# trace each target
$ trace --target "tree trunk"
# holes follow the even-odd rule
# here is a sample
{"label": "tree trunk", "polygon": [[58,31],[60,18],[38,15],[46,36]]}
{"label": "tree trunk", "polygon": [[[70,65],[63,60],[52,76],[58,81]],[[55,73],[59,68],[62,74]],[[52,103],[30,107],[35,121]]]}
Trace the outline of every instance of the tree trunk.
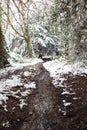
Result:
{"label": "tree trunk", "polygon": [[85,0],[54,0],[54,6],[51,18],[52,24],[52,26],[58,27],[60,29],[57,29],[56,34],[54,31],[53,33],[58,35],[59,41],[61,42],[62,54],[65,58],[70,60],[71,61],[79,60],[79,61],[83,60],[87,60],[87,11],[86,11],[87,9],[86,4],[87,6],[87,1]]}
{"label": "tree trunk", "polygon": [[6,51],[4,47],[5,43],[4,37],[2,33],[1,26],[0,27],[0,67],[5,67],[8,63],[9,65],[8,59],[7,61],[7,56],[8,56]]}

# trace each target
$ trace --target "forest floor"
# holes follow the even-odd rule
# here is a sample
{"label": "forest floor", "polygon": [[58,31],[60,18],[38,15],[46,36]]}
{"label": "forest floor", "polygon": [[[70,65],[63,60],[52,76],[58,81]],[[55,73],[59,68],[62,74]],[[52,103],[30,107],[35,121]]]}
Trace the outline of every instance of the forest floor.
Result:
{"label": "forest floor", "polygon": [[[70,72],[70,67],[71,66],[67,66],[69,70],[68,72],[66,72],[67,70],[63,72],[64,67],[61,69],[60,67],[56,69],[56,66],[52,62],[45,63],[41,62],[40,62],[33,65],[29,65],[9,68],[8,66],[8,69],[1,69],[0,72],[0,130],[87,130],[87,75],[84,71],[80,73],[75,73]],[[50,73],[49,69],[53,72],[52,68],[52,64],[54,65],[53,68],[55,69],[56,75],[54,73]],[[47,64],[48,64],[50,63],[50,69],[49,66],[47,70]]]}

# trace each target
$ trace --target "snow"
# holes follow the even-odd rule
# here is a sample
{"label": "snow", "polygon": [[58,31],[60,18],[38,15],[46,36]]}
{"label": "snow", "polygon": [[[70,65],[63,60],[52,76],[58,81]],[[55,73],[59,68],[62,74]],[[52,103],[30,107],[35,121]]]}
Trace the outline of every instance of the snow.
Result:
{"label": "snow", "polygon": [[6,111],[7,112],[8,111],[7,106],[8,105],[4,105],[3,107],[5,112]]}
{"label": "snow", "polygon": [[[46,69],[50,72],[50,76],[53,77],[53,82],[51,83],[53,83],[55,87],[59,86],[63,87],[65,85],[62,84],[65,79],[63,78],[62,78],[60,74],[63,72],[64,72],[64,67],[66,63],[64,62],[58,62],[58,60],[52,60],[54,61],[50,61],[43,64]],[[67,72],[68,68],[68,66],[65,70],[65,74]]]}
{"label": "snow", "polygon": [[[25,91],[21,92],[21,96],[24,97],[26,97],[31,93],[30,88],[35,89],[36,87],[36,86],[35,82],[29,82],[31,83],[24,84],[24,85],[26,89]],[[20,100],[20,104],[19,105],[22,110],[23,106],[26,106],[28,104],[24,103],[27,101],[24,99],[20,99],[19,102]]]}
{"label": "snow", "polygon": [[53,79],[52,83],[53,83],[55,87],[60,87],[58,86],[64,87],[66,85],[63,83],[66,79],[61,77],[60,75],[55,75],[54,77],[53,75]]}
{"label": "snow", "polygon": [[66,115],[66,111],[62,111],[64,110],[60,111],[64,114],[62,115]]}
{"label": "snow", "polygon": [[64,67],[66,63],[67,62],[59,62],[58,60],[54,60],[52,61],[51,61],[44,63],[44,67],[49,71],[51,76],[53,77],[58,73],[59,74],[65,71],[65,73],[70,70],[67,69],[69,69],[68,66],[65,70]]}
{"label": "snow", "polygon": [[[21,74],[22,75],[25,77],[25,78],[29,76],[34,76],[32,75],[36,74],[31,71],[29,71],[27,70],[22,73],[18,74],[20,75],[15,75],[15,74],[9,77],[7,77],[7,79],[2,78],[0,81],[0,105],[2,105],[5,111],[8,111],[7,104],[6,105],[8,98],[9,100],[9,96],[15,97],[16,98],[20,101],[19,105],[21,109],[26,105],[27,105],[26,102],[25,97],[26,97],[31,93],[32,89],[36,89],[36,85],[35,81],[31,82],[30,81],[26,82],[23,82]],[[49,62],[42,63],[45,68],[50,72],[50,76],[54,78],[53,79],[52,83],[53,83],[55,87],[64,87],[62,93],[61,91],[61,95],[74,95],[75,93],[75,92],[67,90],[67,86],[66,83],[63,82],[67,80],[61,75],[66,74],[70,73],[74,75],[80,74],[87,73],[87,67],[81,62],[77,62],[73,64],[69,63],[68,63],[65,61],[51,60],[53,61],[47,61]],[[27,66],[30,65],[30,68],[28,69],[35,69],[35,67],[34,65],[38,64],[36,63],[40,63],[43,61],[40,59],[33,58],[31,59],[26,59],[28,58],[24,59],[23,63],[12,63],[13,66],[12,67],[8,67],[0,70],[0,76],[2,76],[8,74],[10,72],[14,72],[14,71]],[[71,105],[71,103],[64,100],[63,101],[62,100],[63,104],[66,107]],[[19,88],[15,91],[14,91],[11,89],[15,87],[17,87]],[[73,97],[73,100],[77,100],[78,99],[77,97]],[[65,111],[62,110],[64,115],[65,113],[66,115]],[[3,100],[5,104],[3,106]],[[20,88],[21,86],[21,90]],[[23,87],[23,91],[22,89]]]}
{"label": "snow", "polygon": [[69,103],[64,103],[64,106],[70,106],[72,104],[68,102]]}
{"label": "snow", "polygon": [[17,86],[21,86],[22,85],[21,80],[18,76],[14,75],[12,75],[11,79],[7,79],[5,80],[4,78],[4,82],[0,81],[1,88],[6,86],[7,89],[8,87],[9,86],[13,87]]}
{"label": "snow", "polygon": [[65,101],[67,100],[62,100],[63,103],[67,102]]}
{"label": "snow", "polygon": [[9,59],[8,59],[10,63],[12,66],[17,66],[15,67],[20,66],[34,65],[38,63],[42,62],[42,60],[37,58],[31,58],[23,57],[19,54],[12,52],[9,53],[10,57]]}
{"label": "snow", "polygon": [[46,69],[50,72],[50,76],[53,77],[53,82],[51,83],[53,83],[55,87],[60,87],[58,86],[65,87],[66,85],[64,82],[66,79],[61,76],[64,74],[69,74],[70,73],[74,75],[83,75],[83,73],[86,73],[87,75],[87,66],[83,63],[85,62],[78,62],[70,63],[66,61],[54,60],[53,61],[49,61],[43,64]]}
{"label": "snow", "polygon": [[20,99],[20,104],[19,105],[22,110],[23,106],[28,105],[26,104],[24,99]]}
{"label": "snow", "polygon": [[[34,69],[34,66],[32,65],[37,65],[35,64],[43,62],[43,60],[36,58],[28,58],[30,59],[27,58],[23,58],[20,64],[20,62],[13,62],[11,59],[9,60],[11,65],[10,67],[7,67],[3,69],[0,69],[0,76],[7,74],[9,72],[13,72],[18,69],[21,69],[25,66],[29,66],[29,65],[33,66]],[[25,73],[28,73],[26,72],[23,74],[26,75]],[[29,71],[28,75],[29,77],[29,73],[30,73]]]}
{"label": "snow", "polygon": [[21,92],[21,96],[24,97],[28,95],[30,92],[31,94],[30,90],[26,90],[26,91]]}
{"label": "snow", "polygon": [[27,77],[31,75],[31,72],[27,71],[25,71],[24,74],[25,77]]}
{"label": "snow", "polygon": [[65,106],[70,106],[72,104],[70,102],[66,102],[66,100],[64,100],[62,101],[64,106],[67,107]]}
{"label": "snow", "polygon": [[2,126],[7,128],[7,127],[11,126],[10,125],[9,121],[7,121],[3,123]]}
{"label": "snow", "polygon": [[[24,59],[26,60],[22,63],[12,63],[12,65],[13,66],[2,69],[0,69],[0,77],[2,77],[19,69],[23,69],[22,68],[30,65],[29,70],[30,71],[24,71],[24,72],[17,75],[13,74],[12,76],[5,78],[1,78],[0,81],[0,106],[1,104],[5,111],[8,111],[7,106],[7,99],[8,101],[9,97],[13,97],[18,99],[20,102],[19,106],[21,107],[19,108],[24,108],[22,107],[28,104],[25,103],[25,99],[24,98],[28,96],[32,91],[31,89],[36,89],[36,85],[35,81],[31,82],[32,81],[25,82],[23,81],[22,76],[23,75],[26,79],[26,77],[30,76],[34,77],[32,76],[37,75],[31,71],[33,67],[34,70],[35,68],[34,64],[35,66],[38,62],[39,63],[43,61],[41,59],[37,59],[31,58],[33,59]],[[13,88],[15,87],[17,88],[15,92]],[[4,101],[4,105],[3,103]]]}
{"label": "snow", "polygon": [[[43,63],[44,67],[49,71],[50,75],[51,76],[53,80],[52,82],[55,87],[63,87],[61,94],[61,96],[64,95],[73,95],[72,100],[77,100],[81,98],[82,97],[76,97],[76,94],[71,87],[72,86],[68,86],[65,81],[68,79],[64,78],[63,74],[70,74],[71,76],[74,75],[72,76],[78,75],[83,76],[84,74],[84,77],[86,73],[87,75],[87,67],[85,62],[84,61],[78,62],[79,61],[71,63],[63,60],[52,60],[54,61],[49,61],[45,63]],[[63,108],[59,108],[59,111],[62,112],[63,115],[66,115],[67,113],[66,109],[65,108],[70,106],[71,104],[72,106],[72,102],[68,102],[64,99],[63,98],[62,103],[64,107]]]}
{"label": "snow", "polygon": [[44,47],[46,47],[45,42],[42,40],[44,39],[38,38],[38,43],[39,43]]}
{"label": "snow", "polygon": [[27,88],[34,88],[32,89],[36,88],[36,86],[35,82],[33,82],[31,83],[30,83],[23,85]]}
{"label": "snow", "polygon": [[[36,89],[36,85],[35,82],[29,82],[26,84],[25,82],[24,84],[21,78],[17,78],[19,77],[15,75],[11,76],[13,77],[9,77],[11,78],[9,79],[4,80],[6,79],[3,80],[3,78],[0,82],[0,105],[3,105],[3,100],[5,103],[6,105],[6,103],[9,98],[8,96],[14,97],[20,100],[21,102],[20,101],[20,105],[21,109],[24,105],[27,105],[23,102],[25,101],[21,99],[24,97],[27,97],[31,92],[30,88],[31,89]],[[17,87],[19,88],[15,91],[12,90],[13,87]],[[20,86],[23,86],[21,87],[26,88],[25,90],[21,91]],[[3,106],[5,111],[7,111],[7,106],[5,105]],[[20,95],[22,96],[18,96],[18,93],[22,94]]]}
{"label": "snow", "polygon": [[75,94],[75,92],[71,93],[67,91],[65,91],[60,94],[65,95],[71,95]]}
{"label": "snow", "polygon": [[6,103],[6,100],[8,100],[8,96],[7,98],[6,94],[0,94],[0,105],[2,105],[1,99],[2,101],[3,99]]}
{"label": "snow", "polygon": [[80,98],[76,97],[73,97],[73,100],[78,100]]}
{"label": "snow", "polygon": [[69,95],[71,93],[67,91],[65,91],[61,93],[63,94],[61,95],[65,95],[65,94]]}
{"label": "snow", "polygon": [[23,59],[22,63],[17,63],[19,62],[15,63],[14,63],[11,65],[21,67],[21,66],[24,67],[22,66],[34,65],[38,63],[44,62],[40,59],[36,58],[28,58],[30,59],[27,58],[25,59]]}
{"label": "snow", "polygon": [[37,24],[35,25],[34,26],[35,30],[39,33],[44,32],[42,33],[47,33],[47,30],[45,29],[41,26]]}
{"label": "snow", "polygon": [[85,63],[81,62],[69,63],[65,61],[52,60],[54,61],[51,61],[44,63],[44,67],[50,72],[51,76],[53,76],[57,74],[68,74],[70,72],[74,75],[85,73],[87,74],[87,66],[83,64]]}

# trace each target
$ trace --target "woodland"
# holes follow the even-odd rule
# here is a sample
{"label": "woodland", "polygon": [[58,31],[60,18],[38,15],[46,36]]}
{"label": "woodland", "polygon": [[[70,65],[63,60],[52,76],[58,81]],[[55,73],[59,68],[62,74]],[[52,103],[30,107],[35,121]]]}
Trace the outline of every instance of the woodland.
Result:
{"label": "woodland", "polygon": [[0,0],[0,130],[87,130],[87,67],[87,0],[4,0]]}

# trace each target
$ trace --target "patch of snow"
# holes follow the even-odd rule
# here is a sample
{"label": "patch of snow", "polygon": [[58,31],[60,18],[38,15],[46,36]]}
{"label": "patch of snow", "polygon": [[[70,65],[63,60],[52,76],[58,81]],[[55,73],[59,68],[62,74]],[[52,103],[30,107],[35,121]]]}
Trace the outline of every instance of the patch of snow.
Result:
{"label": "patch of snow", "polygon": [[11,63],[13,61],[23,61],[23,57],[20,55],[14,52],[11,52],[11,50],[9,54],[10,56],[9,62]]}
{"label": "patch of snow", "polygon": [[36,58],[31,58],[27,59],[29,58],[25,58],[20,62],[22,63],[14,62],[16,63],[12,62],[11,61],[11,65],[15,67],[16,67],[16,69],[21,67],[21,68],[25,66],[31,65],[35,65],[35,64],[43,62],[43,60]]}
{"label": "patch of snow", "polygon": [[62,95],[66,95],[64,94],[70,95],[70,92],[66,91],[62,92]]}
{"label": "patch of snow", "polygon": [[52,59],[52,56],[48,55],[50,56],[46,55],[42,57],[44,58],[48,58]]}
{"label": "patch of snow", "polygon": [[63,103],[67,102],[65,101],[67,100],[62,100]]}
{"label": "patch of snow", "polygon": [[12,88],[10,87],[21,86],[22,85],[21,81],[21,77],[20,79],[17,75],[12,75],[12,77],[8,79],[2,79],[0,82],[0,91],[4,90],[5,89],[6,90]]}
{"label": "patch of snow", "polygon": [[64,106],[70,106],[72,104],[70,103],[64,103]]}
{"label": "patch of snow", "polygon": [[71,95],[75,94],[75,92],[71,93],[67,91],[65,91],[60,94],[65,95]]}
{"label": "patch of snow", "polygon": [[85,73],[87,74],[87,66],[82,62],[69,63],[65,61],[52,60],[54,61],[49,61],[45,63],[44,62],[44,67],[50,72],[51,76],[54,76],[56,74],[68,74],[70,72],[75,75]]}
{"label": "patch of snow", "polygon": [[19,93],[20,93],[20,90],[15,91],[11,91],[10,89],[10,94],[14,96]]}
{"label": "patch of snow", "polygon": [[[19,101],[20,99],[20,108],[23,108],[24,105],[26,105],[22,99],[29,95],[31,92],[31,88],[34,89],[36,88],[36,86],[35,82],[29,82],[27,83],[23,82],[23,81],[20,75],[13,75],[11,76],[6,79],[4,79],[4,78],[0,80],[0,106],[1,104],[5,111],[9,111],[7,109],[7,104],[6,104],[8,99],[10,98],[8,97],[13,97],[18,99]],[[29,76],[32,75],[32,72],[26,71],[23,73],[25,76]],[[9,71],[9,69],[5,70],[7,71],[3,71],[4,74],[2,75],[6,75]],[[25,88],[27,88],[22,91],[22,88],[20,89],[21,86]],[[17,87],[17,89],[14,89],[16,90],[15,92],[13,88],[12,90],[13,87]],[[29,68],[32,69],[32,68],[33,67]],[[10,71],[12,69],[11,67]],[[2,103],[4,102],[5,104]],[[13,67],[15,68],[17,67]],[[18,69],[14,69],[16,70]]]}
{"label": "patch of snow", "polygon": [[59,110],[60,111],[62,111],[60,107]]}
{"label": "patch of snow", "polygon": [[2,102],[0,100],[0,105],[2,105]]}
{"label": "patch of snow", "polygon": [[55,87],[65,87],[65,84],[63,83],[66,79],[59,76],[61,75],[56,75],[58,76],[54,75],[56,76],[52,78],[54,78],[52,82],[53,83]]}
{"label": "patch of snow", "polygon": [[64,106],[67,107],[65,106],[70,106],[72,104],[70,103],[65,101],[67,100],[62,100]]}
{"label": "patch of snow", "polygon": [[49,61],[45,63],[44,62],[44,66],[50,73],[50,74],[52,77],[56,75],[56,74],[67,73],[71,71],[70,66],[71,65],[67,66],[66,62],[61,62],[57,60],[52,60],[54,61]]}
{"label": "patch of snow", "polygon": [[29,93],[30,95],[30,90],[26,90],[26,91],[21,92],[21,96],[24,97],[28,95]]}
{"label": "patch of snow", "polygon": [[[2,76],[8,73],[9,72],[13,72],[18,69],[22,69],[24,66],[28,66],[31,65],[32,66],[38,63],[40,63],[44,61],[42,60],[37,58],[33,58],[27,59],[29,58],[25,58],[20,62],[22,63],[16,62],[18,63],[11,61],[10,63],[12,66],[1,69],[0,70],[0,76]],[[33,66],[33,68],[34,68],[34,67]],[[26,75],[26,74],[25,73],[25,75]]]}
{"label": "patch of snow", "polygon": [[7,79],[4,83],[6,83],[3,85],[8,86],[14,87],[17,86],[21,86],[22,85],[21,80],[22,79],[15,75],[12,75],[11,79]]}
{"label": "patch of snow", "polygon": [[7,128],[7,127],[11,126],[10,125],[9,121],[7,121],[3,123],[2,126]]}
{"label": "patch of snow", "polygon": [[6,111],[8,111],[7,106],[7,105],[2,106],[4,107],[4,111],[8,112]]}
{"label": "patch of snow", "polygon": [[34,26],[35,30],[39,33],[44,32],[42,33],[47,33],[47,30],[45,29],[41,26],[37,24],[35,25]]}
{"label": "patch of snow", "polygon": [[8,101],[8,98],[6,94],[0,94],[0,101],[1,105],[3,100],[5,103],[7,99]]}
{"label": "patch of snow", "polygon": [[64,116],[65,114],[66,116],[66,111],[65,111],[60,108],[59,107],[59,112],[62,112]]}
{"label": "patch of snow", "polygon": [[35,82],[33,82],[23,85],[27,88],[31,88],[35,89],[36,87],[36,86]]}
{"label": "patch of snow", "polygon": [[44,41],[40,38],[38,38],[38,43],[39,43],[44,47],[46,47],[46,45]]}
{"label": "patch of snow", "polygon": [[[66,63],[67,62],[58,62],[58,60],[52,60],[54,61],[50,61],[43,64],[46,69],[50,72],[50,76],[54,78],[53,79],[52,83],[53,83],[55,87],[61,86],[61,87],[65,86],[63,84],[63,82],[65,79],[61,77],[61,74],[63,70],[64,66]],[[66,71],[67,73],[67,70]]]}
{"label": "patch of snow", "polygon": [[78,100],[80,98],[74,97],[73,96],[73,100]]}
{"label": "patch of snow", "polygon": [[7,68],[0,69],[0,76],[4,75],[2,74],[7,74],[8,71],[13,71],[15,69],[12,67],[5,67]]}
{"label": "patch of snow", "polygon": [[20,100],[20,104],[19,105],[21,109],[25,106],[28,104],[26,104],[24,99],[20,99],[19,102]]}
{"label": "patch of snow", "polygon": [[13,107],[12,106],[12,110],[15,110],[17,108]]}
{"label": "patch of snow", "polygon": [[[2,79],[0,82],[0,88],[1,86],[0,91],[0,104],[3,105],[4,110],[7,111],[8,111],[7,108],[7,107],[5,104],[4,106],[2,102],[4,101],[6,104],[6,100],[7,101],[9,97],[7,96],[11,96],[16,98],[20,100],[21,101],[20,108],[21,108],[25,105],[27,105],[23,102],[22,98],[28,96],[31,92],[30,88],[31,90],[31,88],[34,89],[36,88],[36,86],[35,82],[29,82],[28,84],[22,83],[24,84],[21,83],[21,79],[18,78],[18,76],[14,75],[10,78],[12,79],[7,79],[5,80],[4,78],[4,82]],[[20,84],[25,85],[23,86],[27,89],[23,91],[22,91],[19,89],[16,91],[12,91],[11,88],[14,87],[18,86],[19,87],[19,85],[22,85]],[[20,96],[16,95],[19,94],[18,93],[22,95]]]}
{"label": "patch of snow", "polygon": [[49,43],[55,45],[55,43],[53,39],[49,37],[46,37],[45,42],[47,45]]}
{"label": "patch of snow", "polygon": [[65,83],[64,85],[64,81],[67,79],[61,78],[61,75],[65,74],[69,74],[70,73],[74,75],[83,75],[83,73],[86,73],[87,75],[87,66],[83,63],[85,62],[81,62],[69,63],[65,61],[55,60],[51,60],[53,61],[49,61],[43,64],[46,69],[50,72],[50,76],[53,77],[53,82],[51,83],[53,83],[55,87],[62,86],[60,87],[65,87],[66,85]]}
{"label": "patch of snow", "polygon": [[62,111],[64,110],[61,111],[65,117],[66,114],[66,111]]}
{"label": "patch of snow", "polygon": [[25,71],[24,74],[25,77],[27,77],[31,75],[31,72],[27,71]]}

